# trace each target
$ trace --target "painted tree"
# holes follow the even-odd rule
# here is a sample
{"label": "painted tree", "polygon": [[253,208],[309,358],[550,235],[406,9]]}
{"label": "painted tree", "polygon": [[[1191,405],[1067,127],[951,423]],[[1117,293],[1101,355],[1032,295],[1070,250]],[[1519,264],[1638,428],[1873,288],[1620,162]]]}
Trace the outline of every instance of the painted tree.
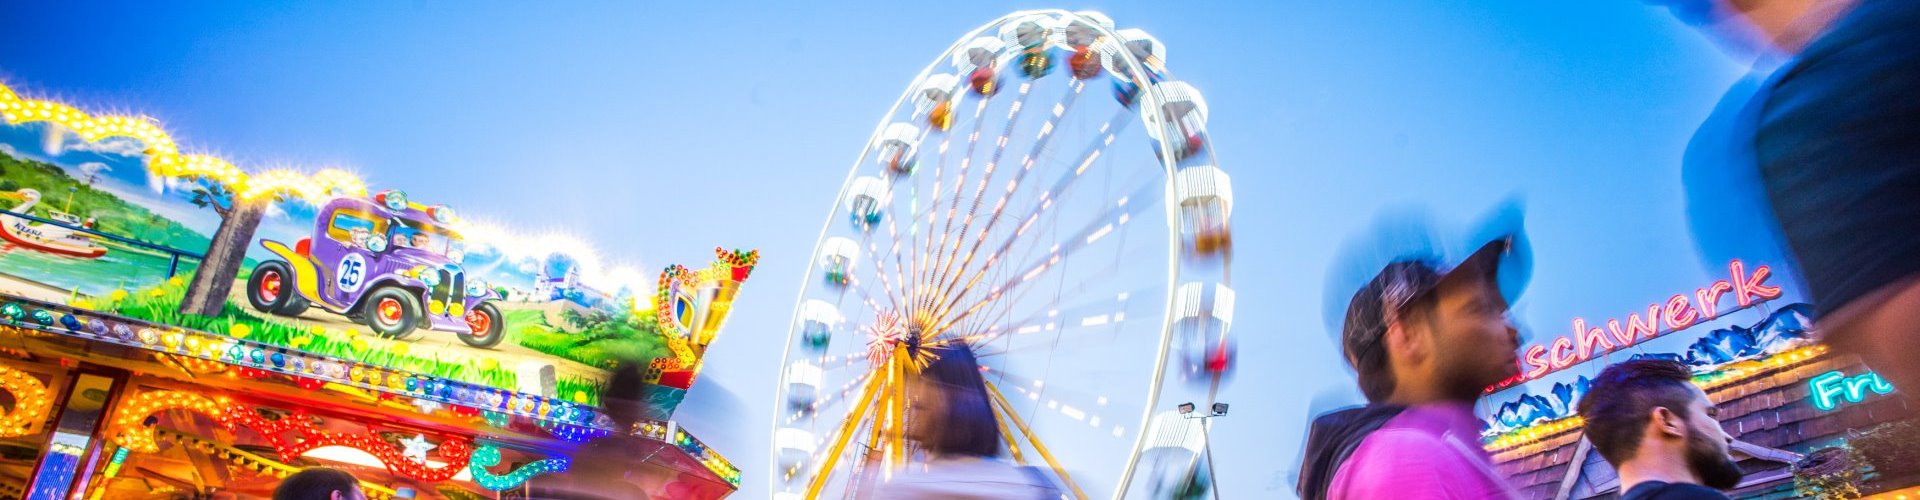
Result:
{"label": "painted tree", "polygon": [[221,221],[181,301],[180,311],[187,314],[216,315],[224,305],[239,270],[244,262],[245,252],[255,233],[268,205],[279,200],[279,196],[254,200],[241,199],[223,185],[202,183],[200,187],[194,189],[192,203],[199,207],[211,209],[220,217]]}
{"label": "painted tree", "polygon": [[[267,208],[273,203],[297,200],[316,204],[334,196],[363,196],[366,190],[357,178],[337,170],[321,170],[311,177],[287,171],[270,171],[252,176],[241,174],[217,175],[235,167],[213,158],[220,163],[211,169],[185,169],[174,172],[155,172],[170,177],[193,179],[199,187],[194,190],[193,204],[214,210],[222,219],[182,298],[180,313],[215,316],[223,308]],[[210,158],[196,155],[188,159]]]}

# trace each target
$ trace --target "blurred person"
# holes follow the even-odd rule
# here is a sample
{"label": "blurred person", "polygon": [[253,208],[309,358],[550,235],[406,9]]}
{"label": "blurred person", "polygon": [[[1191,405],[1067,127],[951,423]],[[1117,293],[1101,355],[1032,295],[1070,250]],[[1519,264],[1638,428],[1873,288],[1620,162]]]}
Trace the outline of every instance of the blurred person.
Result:
{"label": "blurred person", "polygon": [[1003,437],[979,366],[971,349],[964,344],[957,343],[924,347],[921,355],[932,359],[909,383],[907,389],[909,396],[906,438],[916,443],[930,457],[924,465],[913,465],[877,487],[872,498],[965,500],[974,499],[1057,499],[1062,495],[1038,468],[1016,465],[999,459]]}
{"label": "blurred person", "polygon": [[1744,474],[1728,453],[1732,439],[1717,420],[1718,410],[1701,388],[1691,383],[1692,373],[1685,365],[1672,361],[1646,359],[1623,362],[1607,367],[1593,381],[1589,390],[1575,406],[1584,423],[1585,434],[1593,449],[1617,469],[1622,500],[1670,500],[1727,499],[1721,491],[1737,487]]}
{"label": "blurred person", "polygon": [[1756,54],[1773,54],[1786,58],[1756,90],[1743,108],[1744,132],[1735,142],[1748,150],[1755,176],[1816,309],[1816,325],[1823,340],[1840,352],[1857,354],[1897,386],[1920,387],[1920,365],[1909,361],[1920,354],[1920,101],[1910,97],[1920,90],[1920,2],[1905,0],[1649,0],[1670,10],[1679,20],[1694,27],[1743,63]]}
{"label": "blurred person", "polygon": [[[1518,333],[1506,314],[1530,274],[1530,252],[1519,226],[1518,210],[1505,210],[1484,223],[1479,237],[1460,240],[1470,252],[1442,252],[1434,239],[1363,244],[1347,254],[1371,254],[1387,263],[1372,265],[1373,275],[1348,301],[1340,332],[1343,355],[1357,373],[1358,385],[1370,405],[1317,417],[1310,428],[1297,493],[1307,500],[1340,499],[1512,498],[1516,495],[1505,479],[1493,470],[1490,458],[1479,444],[1480,422],[1472,407],[1486,388],[1518,374]],[[1423,222],[1413,227],[1377,227],[1374,232],[1386,238],[1433,234]],[[1330,289],[1328,298],[1344,295]]]}
{"label": "blurred person", "polygon": [[273,493],[273,500],[366,500],[366,496],[361,489],[355,477],[341,470],[323,467],[309,467],[289,476],[282,480]]}
{"label": "blurred person", "polygon": [[650,497],[641,485],[640,465],[651,457],[638,452],[654,448],[633,432],[647,418],[648,406],[654,386],[645,382],[644,367],[634,361],[622,360],[613,368],[600,397],[604,414],[610,421],[613,433],[589,442],[578,450],[571,459],[568,472],[558,477],[543,480],[531,488],[528,498],[560,500],[606,500]]}

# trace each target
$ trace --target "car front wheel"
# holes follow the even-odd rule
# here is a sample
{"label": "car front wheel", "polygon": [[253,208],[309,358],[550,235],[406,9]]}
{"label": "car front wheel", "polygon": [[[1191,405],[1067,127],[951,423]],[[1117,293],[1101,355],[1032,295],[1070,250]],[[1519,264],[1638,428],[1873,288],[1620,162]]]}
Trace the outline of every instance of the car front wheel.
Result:
{"label": "car front wheel", "polygon": [[368,327],[377,335],[387,338],[400,338],[412,332],[421,317],[421,307],[419,301],[410,290],[394,287],[386,287],[377,290],[368,295],[361,316]]}

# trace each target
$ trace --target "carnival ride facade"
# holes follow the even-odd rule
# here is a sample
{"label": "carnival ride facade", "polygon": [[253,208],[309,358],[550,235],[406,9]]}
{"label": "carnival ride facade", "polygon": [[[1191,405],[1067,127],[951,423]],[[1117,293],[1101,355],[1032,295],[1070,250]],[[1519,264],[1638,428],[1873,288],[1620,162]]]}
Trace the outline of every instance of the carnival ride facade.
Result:
{"label": "carnival ride facade", "polygon": [[1206,134],[1207,104],[1195,88],[1170,76],[1165,45],[1139,29],[1119,29],[1100,13],[1041,10],[1010,14],[967,33],[917,75],[871,135],[834,201],[797,301],[778,387],[768,479],[776,498],[852,497],[927,457],[905,438],[909,381],[926,362],[927,346],[965,344],[979,356],[1012,460],[1041,467],[1074,498],[1139,496],[1200,468],[1204,449],[1164,431],[1190,425],[1168,402],[1195,401],[1211,406],[1232,365],[1231,187]]}
{"label": "carnival ride facade", "polygon": [[[0,115],[6,126],[5,185],[36,185],[72,193],[62,204],[93,209],[85,219],[39,206],[42,190],[9,188],[8,245],[0,255],[0,457],[0,498],[195,498],[218,494],[263,498],[282,477],[303,466],[326,465],[353,470],[372,498],[490,498],[516,495],[561,477],[575,448],[618,431],[638,436],[630,480],[653,496],[718,499],[737,489],[740,471],[671,420],[673,407],[697,377],[703,352],[723,326],[738,288],[757,263],[758,253],[717,249],[713,264],[701,269],[671,266],[624,310],[587,312],[622,318],[576,332],[562,332],[542,314],[582,309],[557,303],[501,303],[500,282],[478,278],[459,236],[493,228],[459,227],[445,207],[421,207],[394,190],[369,196],[359,178],[338,170],[246,172],[214,156],[186,154],[152,119],[93,115],[61,103],[25,99],[0,84]],[[596,358],[523,341],[532,334],[582,344],[610,338],[663,344],[646,373],[667,401],[647,401],[647,415],[632,429],[618,429],[597,407]],[[58,152],[26,149],[68,141],[132,141],[123,157],[106,158],[135,177],[168,180],[165,201],[117,195],[112,183]],[[316,216],[315,236],[289,246],[253,237],[265,212],[277,203]],[[168,216],[181,209],[217,211],[218,228],[192,227]],[[410,335],[418,327],[464,334],[465,345],[436,343]],[[246,253],[255,245],[270,251],[259,259]],[[360,323],[339,322],[338,313],[357,315]],[[197,237],[204,251],[177,243]],[[314,248],[327,243],[358,245],[354,248]]]}
{"label": "carnival ride facade", "polygon": [[[280,479],[304,466],[325,465],[354,471],[371,498],[488,498],[536,484],[542,475],[567,471],[570,453],[582,444],[615,432],[610,421],[594,407],[547,396],[491,388],[390,368],[312,354],[217,333],[146,322],[67,305],[8,296],[0,307],[0,394],[12,404],[0,418],[0,445],[10,460],[0,471],[0,498],[118,498],[189,497],[220,492],[265,497]],[[738,470],[671,420],[645,420],[633,430],[650,449],[636,450],[633,476],[649,491],[680,498],[719,498],[738,488]]]}

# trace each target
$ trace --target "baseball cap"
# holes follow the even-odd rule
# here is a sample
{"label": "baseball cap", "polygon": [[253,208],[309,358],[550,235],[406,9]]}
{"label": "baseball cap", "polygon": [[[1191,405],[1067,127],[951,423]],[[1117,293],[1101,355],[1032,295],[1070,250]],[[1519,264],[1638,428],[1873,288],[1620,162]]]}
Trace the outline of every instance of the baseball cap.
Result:
{"label": "baseball cap", "polygon": [[1507,304],[1513,304],[1524,290],[1531,276],[1531,248],[1525,234],[1523,211],[1518,200],[1509,200],[1493,207],[1467,225],[1449,225],[1436,220],[1429,210],[1411,207],[1382,212],[1367,230],[1350,238],[1336,256],[1323,297],[1328,331],[1350,365],[1358,368],[1365,359],[1384,359],[1383,335],[1402,307],[1435,290],[1447,280],[1475,277],[1492,280]]}

